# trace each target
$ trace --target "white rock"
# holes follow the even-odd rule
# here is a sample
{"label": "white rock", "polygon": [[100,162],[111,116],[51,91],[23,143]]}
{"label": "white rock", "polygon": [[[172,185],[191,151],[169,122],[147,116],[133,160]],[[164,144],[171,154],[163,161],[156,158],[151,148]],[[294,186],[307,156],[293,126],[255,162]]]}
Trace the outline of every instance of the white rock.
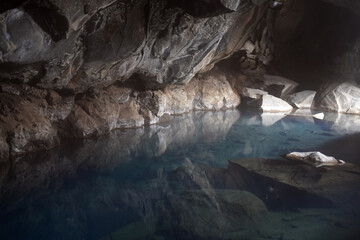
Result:
{"label": "white rock", "polygon": [[288,104],[288,103],[281,99],[273,96],[271,95],[263,95],[262,97],[262,101],[261,108],[266,112],[288,112],[293,110],[292,106]]}
{"label": "white rock", "polygon": [[311,108],[313,103],[314,98],[316,94],[316,91],[305,90],[307,91],[298,92],[294,94],[290,95],[286,97],[286,101],[292,105],[300,109],[302,109]]}
{"label": "white rock", "polygon": [[294,160],[300,160],[308,162],[317,163],[319,163],[322,164],[317,166],[330,165],[342,164],[346,163],[342,160],[339,160],[333,157],[324,155],[320,152],[312,151],[314,152],[292,152],[290,153],[285,155],[286,160],[287,159]]}
{"label": "white rock", "polygon": [[248,53],[246,54],[251,54],[254,50],[255,49],[255,45],[250,41],[246,41],[244,45],[241,49],[246,51]]}
{"label": "white rock", "polygon": [[280,76],[272,75],[264,75],[264,84],[268,87],[271,85],[276,85],[283,86],[283,88],[281,92],[281,96],[280,97],[282,98],[289,94],[291,94],[296,88],[299,84],[298,83],[294,81]]}
{"label": "white rock", "polygon": [[360,114],[360,87],[358,84],[350,82],[346,82],[342,83],[335,83],[330,85],[323,90],[320,95],[320,101],[319,107],[325,109],[335,111],[342,113]]}
{"label": "white rock", "polygon": [[323,114],[325,113],[316,113],[318,114],[314,114],[313,117],[318,119],[323,120],[325,115]]}
{"label": "white rock", "polygon": [[242,90],[242,91],[241,95],[252,99],[260,99],[263,95],[267,95],[268,93],[265,91],[258,89],[244,87]]}

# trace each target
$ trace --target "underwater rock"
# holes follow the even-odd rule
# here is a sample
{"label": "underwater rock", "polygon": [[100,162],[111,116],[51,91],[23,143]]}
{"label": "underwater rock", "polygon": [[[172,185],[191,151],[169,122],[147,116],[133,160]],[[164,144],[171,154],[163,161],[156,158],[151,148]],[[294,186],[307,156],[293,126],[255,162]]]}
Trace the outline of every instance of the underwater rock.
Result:
{"label": "underwater rock", "polygon": [[[319,202],[308,202],[310,205],[319,203],[330,206],[334,204],[346,209],[359,209],[360,203],[356,200],[360,190],[360,167],[350,163],[334,166],[326,166],[319,168],[301,161],[287,161],[275,159],[252,159],[245,159],[231,160],[229,163],[229,169],[238,170],[243,174],[254,174],[251,176],[256,176],[261,177],[256,181],[265,181],[269,184],[277,185],[282,184],[292,187],[300,191],[320,197]],[[315,199],[314,196],[310,198]],[[256,182],[255,178],[253,181]]]}
{"label": "underwater rock", "polygon": [[313,163],[318,164],[320,164],[316,166],[336,165],[338,164],[342,164],[346,163],[342,160],[335,159],[334,157],[328,156],[325,155],[320,152],[291,152],[291,153],[284,155],[284,158],[291,160],[298,160]]}
{"label": "underwater rock", "polygon": [[261,108],[266,112],[291,112],[293,108],[293,107],[283,100],[279,98],[275,97],[271,95],[263,95],[262,97],[262,101]]}
{"label": "underwater rock", "polygon": [[215,190],[215,194],[211,199],[201,190],[186,191],[178,197],[170,199],[171,206],[174,210],[175,215],[178,220],[178,226],[179,230],[188,234],[199,237],[202,239],[233,239],[238,237],[239,231],[246,229],[254,224],[267,214],[267,209],[263,202],[254,195],[248,192],[239,190]]}
{"label": "underwater rock", "polygon": [[307,91],[298,92],[290,95],[285,98],[286,101],[297,108],[302,109],[311,108],[313,103],[314,98],[316,94],[316,91],[305,90]]}
{"label": "underwater rock", "polygon": [[332,83],[327,86],[320,92],[318,102],[318,107],[324,109],[334,111],[341,113],[360,114],[360,86],[353,82],[345,82],[341,83]]}

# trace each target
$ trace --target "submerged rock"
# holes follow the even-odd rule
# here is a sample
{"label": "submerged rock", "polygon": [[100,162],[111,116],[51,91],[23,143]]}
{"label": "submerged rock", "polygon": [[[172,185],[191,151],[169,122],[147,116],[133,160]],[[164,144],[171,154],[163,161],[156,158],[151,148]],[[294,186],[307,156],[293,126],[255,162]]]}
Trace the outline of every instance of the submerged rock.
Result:
{"label": "submerged rock", "polygon": [[351,82],[345,82],[341,83],[333,83],[324,88],[320,93],[318,101],[318,107],[325,109],[342,113],[360,114],[360,87],[358,84]]}
{"label": "submerged rock", "polygon": [[302,109],[311,108],[316,94],[316,91],[312,91],[308,90],[306,91],[298,92],[290,95],[285,98],[286,101],[292,105],[300,109]]}
{"label": "submerged rock", "polygon": [[266,112],[291,112],[293,108],[293,107],[283,100],[279,98],[275,97],[271,95],[263,95],[262,97],[262,101],[261,108]]}
{"label": "submerged rock", "polygon": [[283,156],[286,157],[284,158],[291,160],[298,160],[314,163],[321,164],[316,166],[332,165],[342,164],[346,163],[342,160],[335,159],[334,157],[328,156],[325,155],[320,152],[292,152]]}
{"label": "submerged rock", "polygon": [[[299,201],[297,204],[308,204],[312,206],[318,205],[324,207],[339,206],[346,209],[359,210],[360,205],[357,197],[360,192],[360,170],[359,166],[351,164],[344,164],[336,166],[327,166],[319,168],[301,161],[288,161],[273,159],[240,159],[236,160],[231,160],[229,164],[229,168],[243,175],[250,174],[255,178],[252,183],[261,182],[265,182],[275,189],[285,188],[286,186],[294,189],[288,189],[283,194],[290,194],[296,190],[298,195],[303,197],[305,193],[312,194],[302,200],[294,199],[294,195],[290,196],[288,201],[283,195],[282,200],[285,205],[290,200]],[[282,196],[280,191],[279,197]]]}
{"label": "submerged rock", "polygon": [[175,212],[175,215],[178,220],[178,226],[179,230],[191,236],[196,236],[202,239],[233,239],[239,237],[239,231],[247,229],[267,214],[267,209],[264,203],[257,197],[249,192],[238,190],[214,190],[215,195],[210,198],[202,191],[196,190],[198,191],[187,191],[178,197],[170,199],[171,205]]}

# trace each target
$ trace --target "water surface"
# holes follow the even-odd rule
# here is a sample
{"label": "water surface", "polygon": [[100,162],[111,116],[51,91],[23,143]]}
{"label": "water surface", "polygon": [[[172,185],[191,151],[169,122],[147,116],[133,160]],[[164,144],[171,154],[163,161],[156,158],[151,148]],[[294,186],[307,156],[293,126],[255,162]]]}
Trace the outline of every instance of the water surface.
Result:
{"label": "water surface", "polygon": [[[79,140],[47,152],[29,155],[15,160],[12,164],[0,165],[0,239],[347,239],[357,239],[358,235],[359,220],[358,209],[350,203],[345,209],[321,196],[316,196],[304,191],[281,185],[227,164],[229,160],[241,158],[266,158],[281,159],[280,155],[294,151],[304,151],[321,149],[324,153],[330,152],[348,162],[359,163],[355,154],[342,154],[341,149],[333,149],[337,142],[358,141],[356,133],[360,131],[360,121],[358,116],[327,113],[324,120],[300,116],[287,116],[276,114],[262,114],[257,112],[232,110],[221,112],[197,112],[174,117],[171,123],[143,128],[117,131],[98,139]],[[358,189],[354,189],[354,201],[358,201],[360,197]]]}

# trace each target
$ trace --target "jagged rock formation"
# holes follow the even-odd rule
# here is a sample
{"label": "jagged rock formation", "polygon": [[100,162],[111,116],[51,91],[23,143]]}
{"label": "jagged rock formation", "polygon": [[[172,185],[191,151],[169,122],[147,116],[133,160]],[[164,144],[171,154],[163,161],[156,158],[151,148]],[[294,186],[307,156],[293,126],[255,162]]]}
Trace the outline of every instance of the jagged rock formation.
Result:
{"label": "jagged rock formation", "polygon": [[291,112],[293,108],[288,103],[281,99],[273,96],[271,95],[263,95],[262,98],[261,108],[262,108],[264,112]]}
{"label": "jagged rock formation", "polygon": [[189,1],[143,0],[139,1],[125,0],[114,1],[106,0],[74,3],[70,1],[50,0],[32,0],[0,5],[0,45],[1,117],[0,152],[2,158],[12,154],[47,149],[60,143],[62,137],[83,137],[98,136],[118,128],[136,127],[168,120],[170,114],[178,114],[194,110],[213,110],[236,107],[240,102],[239,97],[232,89],[224,74],[204,75],[194,78],[196,74],[211,69],[216,62],[229,56],[242,48],[245,41],[257,31],[258,24],[267,11],[266,1]]}
{"label": "jagged rock formation", "polygon": [[316,94],[316,91],[305,90],[305,91],[298,92],[290,95],[286,97],[286,101],[290,103],[292,105],[300,109],[308,109],[312,107],[313,106],[313,102]]}
{"label": "jagged rock formation", "polygon": [[337,83],[329,84],[328,86],[324,87],[321,93],[318,97],[318,106],[321,108],[342,113],[360,114],[360,86],[353,82],[345,82],[343,83]]}
{"label": "jagged rock formation", "polygon": [[200,75],[192,80],[188,85],[171,85],[161,90],[139,91],[115,85],[111,85],[103,89],[92,88],[85,93],[74,96],[62,96],[53,90],[39,89],[25,85],[2,85],[3,88],[13,88],[17,94],[7,92],[0,95],[2,112],[0,116],[1,124],[0,147],[2,156],[6,157],[9,153],[13,155],[47,149],[60,143],[62,138],[79,138],[99,136],[107,133],[115,129],[131,128],[168,121],[170,115],[185,113],[194,110],[216,110],[234,108],[240,104],[240,97],[231,87],[225,76],[221,71],[214,70]]}
{"label": "jagged rock formation", "polygon": [[[199,18],[189,10],[189,3],[177,4],[172,1],[176,6],[172,8],[166,0],[157,1],[153,0],[132,1],[128,0],[114,1],[106,0],[74,3],[60,0],[28,1],[18,8],[1,13],[1,58],[0,63],[2,80],[21,82],[44,88],[65,89],[80,93],[92,86],[105,86],[118,81],[125,81],[136,72],[148,87],[161,86],[176,83],[186,83],[201,70],[240,49],[264,14],[266,7],[260,0],[255,6],[251,1],[210,1],[203,10],[212,16]],[[210,4],[214,3],[223,8],[220,12],[211,13]],[[190,5],[190,9],[197,8]],[[191,1],[197,3],[203,1]]]}

